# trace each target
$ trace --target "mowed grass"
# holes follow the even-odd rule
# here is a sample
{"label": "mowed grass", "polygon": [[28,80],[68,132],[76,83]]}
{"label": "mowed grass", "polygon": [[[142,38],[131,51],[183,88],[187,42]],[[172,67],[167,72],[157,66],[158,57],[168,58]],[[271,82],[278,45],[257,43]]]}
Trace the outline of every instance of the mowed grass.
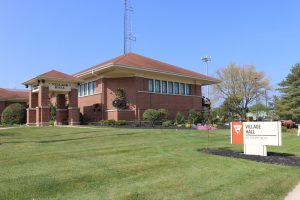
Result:
{"label": "mowed grass", "polygon": [[[272,200],[281,199],[300,181],[300,168],[267,164],[233,158],[229,158],[205,154],[197,150],[208,146],[207,131],[185,130],[130,129],[100,128],[95,127],[89,128],[49,127],[42,128],[27,127],[5,130],[0,130],[0,199],[138,199],[169,199],[176,200],[189,199],[268,199]],[[210,132],[209,148],[228,148],[242,151],[242,145],[230,145],[230,136],[228,130]],[[300,137],[291,134],[283,136],[283,146],[268,148],[272,151],[290,153],[300,156]]]}

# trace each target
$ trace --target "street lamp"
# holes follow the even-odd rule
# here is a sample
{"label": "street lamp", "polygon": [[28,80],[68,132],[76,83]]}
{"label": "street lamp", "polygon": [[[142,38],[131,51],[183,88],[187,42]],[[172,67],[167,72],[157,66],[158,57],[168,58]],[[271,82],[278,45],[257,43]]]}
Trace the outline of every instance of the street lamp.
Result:
{"label": "street lamp", "polygon": [[[206,63],[206,74],[208,77],[208,62],[211,62],[211,56],[203,56],[205,57],[201,57],[201,60]],[[209,98],[209,85],[207,85],[207,98]]]}

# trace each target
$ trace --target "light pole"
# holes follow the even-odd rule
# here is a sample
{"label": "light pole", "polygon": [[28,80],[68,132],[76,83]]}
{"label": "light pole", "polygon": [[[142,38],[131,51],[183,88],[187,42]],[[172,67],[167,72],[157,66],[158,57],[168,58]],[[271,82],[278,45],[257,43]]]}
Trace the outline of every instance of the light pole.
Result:
{"label": "light pole", "polygon": [[[201,57],[201,60],[206,63],[206,74],[208,77],[208,62],[211,62],[211,56],[203,56],[205,57]],[[207,85],[207,98],[209,98],[209,85]]]}

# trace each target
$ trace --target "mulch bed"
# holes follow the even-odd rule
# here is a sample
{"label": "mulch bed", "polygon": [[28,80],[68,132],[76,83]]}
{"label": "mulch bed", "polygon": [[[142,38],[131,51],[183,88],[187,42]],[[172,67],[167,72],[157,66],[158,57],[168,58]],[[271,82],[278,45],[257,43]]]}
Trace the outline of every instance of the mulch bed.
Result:
{"label": "mulch bed", "polygon": [[282,153],[268,152],[268,156],[244,155],[243,152],[238,152],[225,149],[198,149],[198,151],[203,152],[209,154],[221,156],[237,158],[255,161],[258,162],[281,165],[294,166],[300,166],[300,157],[298,157],[292,154]]}

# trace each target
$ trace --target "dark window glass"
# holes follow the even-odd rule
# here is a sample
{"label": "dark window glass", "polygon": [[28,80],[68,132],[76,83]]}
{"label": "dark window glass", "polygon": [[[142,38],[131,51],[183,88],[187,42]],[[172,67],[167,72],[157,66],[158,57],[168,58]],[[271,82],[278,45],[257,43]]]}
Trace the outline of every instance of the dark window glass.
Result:
{"label": "dark window glass", "polygon": [[168,82],[168,92],[169,94],[173,94],[173,82]]}
{"label": "dark window glass", "polygon": [[186,95],[191,95],[191,84],[186,84]]}
{"label": "dark window glass", "polygon": [[167,93],[167,81],[162,81],[162,93]]}
{"label": "dark window glass", "polygon": [[149,80],[148,81],[148,91],[150,92],[154,92],[153,85],[153,80],[151,79]]}
{"label": "dark window glass", "polygon": [[178,82],[174,82],[174,92],[175,94],[179,94],[179,83]]}
{"label": "dark window glass", "polygon": [[160,93],[161,91],[161,81],[159,80],[155,80],[155,91],[156,93]]}
{"label": "dark window glass", "polygon": [[180,83],[180,93],[181,95],[185,95],[185,84],[184,83]]}

